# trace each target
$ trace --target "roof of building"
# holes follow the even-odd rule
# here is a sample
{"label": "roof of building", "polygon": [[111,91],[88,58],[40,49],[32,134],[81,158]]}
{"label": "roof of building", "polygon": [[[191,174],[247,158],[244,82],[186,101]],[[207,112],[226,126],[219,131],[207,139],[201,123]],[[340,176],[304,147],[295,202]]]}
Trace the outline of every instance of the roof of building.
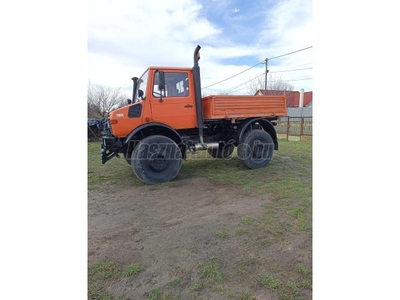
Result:
{"label": "roof of building", "polygon": [[[257,95],[286,95],[286,99],[287,107],[299,107],[300,93],[299,91],[288,91],[274,90],[270,90],[260,89],[254,94]],[[312,105],[312,96],[313,92],[311,91],[307,91],[309,92],[304,92],[303,107],[310,106]]]}

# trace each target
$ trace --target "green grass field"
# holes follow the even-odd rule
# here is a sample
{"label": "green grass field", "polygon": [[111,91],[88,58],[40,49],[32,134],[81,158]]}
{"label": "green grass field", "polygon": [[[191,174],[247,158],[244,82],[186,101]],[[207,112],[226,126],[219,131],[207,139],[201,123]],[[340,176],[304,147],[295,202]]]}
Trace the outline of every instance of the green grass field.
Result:
{"label": "green grass field", "polygon": [[[193,293],[200,293],[207,287],[218,289],[229,299],[256,299],[251,289],[235,293],[225,287],[229,285],[232,276],[239,280],[256,276],[255,280],[260,287],[276,295],[277,299],[283,300],[298,299],[311,299],[310,295],[312,287],[312,265],[311,261],[312,241],[312,143],[307,141],[291,141],[279,140],[279,150],[275,152],[272,160],[266,168],[251,170],[244,167],[234,153],[232,158],[223,160],[213,159],[204,151],[196,155],[191,155],[183,162],[180,174],[172,181],[160,184],[155,188],[166,189],[172,186],[179,186],[185,179],[199,177],[209,179],[216,184],[238,187],[247,195],[268,195],[272,199],[260,214],[246,216],[239,220],[233,234],[229,235],[225,230],[216,231],[213,236],[222,243],[233,236],[238,239],[255,245],[261,235],[265,241],[257,247],[266,251],[274,245],[286,245],[298,240],[299,236],[304,237],[304,242],[292,251],[299,251],[306,259],[294,265],[284,263],[266,267],[263,274],[254,275],[252,272],[265,257],[257,257],[242,260],[235,274],[226,275],[222,273],[223,266],[219,265],[213,256],[197,268],[201,273],[200,280],[187,287]],[[100,143],[94,142],[88,144],[88,190],[113,189],[144,185],[135,175],[131,168],[123,158],[115,158],[103,165],[101,164]],[[115,297],[104,289],[108,280],[115,280],[129,276],[139,276],[144,268],[139,264],[133,264],[124,270],[112,260],[89,266],[89,299],[130,299],[122,297]],[[148,294],[147,299],[181,299],[178,293],[156,288]],[[176,291],[178,287],[182,289],[182,281],[178,278],[169,284]],[[191,252],[196,253],[194,247]]]}
{"label": "green grass field", "polygon": [[[304,195],[305,198],[311,198],[312,143],[306,141],[294,142],[279,140],[279,150],[274,152],[274,156],[272,160],[266,168],[251,170],[244,167],[236,156],[235,151],[232,158],[220,160],[214,159],[208,155],[206,151],[202,151],[195,155],[188,153],[188,159],[183,162],[181,171],[185,176],[196,177],[204,177],[220,183],[231,184],[242,187],[246,191],[255,191],[262,194],[268,191],[278,198],[285,198],[290,197],[294,194]],[[114,158],[103,165],[101,164],[100,143],[94,142],[88,144],[88,189],[98,189],[107,184],[112,185],[118,185],[119,187],[140,185],[144,185],[135,175],[130,167],[121,155],[121,158]],[[177,180],[174,180],[163,185],[175,184]],[[301,194],[298,190],[302,190]]]}

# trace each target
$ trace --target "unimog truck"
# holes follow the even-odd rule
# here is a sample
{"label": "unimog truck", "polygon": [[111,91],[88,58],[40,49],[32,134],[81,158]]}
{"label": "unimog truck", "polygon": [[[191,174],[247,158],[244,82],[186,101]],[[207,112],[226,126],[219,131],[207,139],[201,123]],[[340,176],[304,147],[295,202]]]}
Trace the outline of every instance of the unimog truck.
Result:
{"label": "unimog truck", "polygon": [[132,98],[127,105],[111,112],[108,118],[102,121],[102,163],[104,164],[115,156],[123,155],[139,179],[148,184],[154,184],[169,181],[176,177],[188,152],[194,153],[205,149],[213,158],[222,159],[230,157],[237,146],[237,157],[248,169],[264,168],[272,158],[274,150],[278,150],[278,141],[276,132],[274,127],[279,117],[286,115],[286,96],[250,96],[218,95],[202,97],[199,63],[201,46],[197,46],[194,52],[194,66],[190,68],[164,67],[149,67],[140,78],[134,77]]}

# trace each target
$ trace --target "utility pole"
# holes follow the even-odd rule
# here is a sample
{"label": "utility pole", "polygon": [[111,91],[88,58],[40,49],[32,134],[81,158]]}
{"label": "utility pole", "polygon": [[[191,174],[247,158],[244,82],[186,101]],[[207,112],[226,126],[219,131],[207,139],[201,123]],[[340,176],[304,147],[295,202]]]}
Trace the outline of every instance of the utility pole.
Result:
{"label": "utility pole", "polygon": [[267,91],[267,75],[269,71],[268,70],[268,58],[266,58],[265,61],[266,68],[265,71],[265,91]]}

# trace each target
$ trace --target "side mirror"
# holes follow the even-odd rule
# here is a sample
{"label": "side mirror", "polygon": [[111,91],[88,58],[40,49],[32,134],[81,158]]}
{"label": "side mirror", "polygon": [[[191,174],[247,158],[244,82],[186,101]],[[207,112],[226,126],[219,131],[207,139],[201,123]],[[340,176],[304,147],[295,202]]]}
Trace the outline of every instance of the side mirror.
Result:
{"label": "side mirror", "polygon": [[128,105],[132,103],[132,100],[131,99],[127,99],[127,101]]}
{"label": "side mirror", "polygon": [[158,69],[157,73],[158,71],[158,87],[160,91],[165,90],[165,73],[163,71],[159,71]]}
{"label": "side mirror", "polygon": [[139,89],[138,92],[138,97],[141,99],[143,99],[144,94],[143,90]]}

